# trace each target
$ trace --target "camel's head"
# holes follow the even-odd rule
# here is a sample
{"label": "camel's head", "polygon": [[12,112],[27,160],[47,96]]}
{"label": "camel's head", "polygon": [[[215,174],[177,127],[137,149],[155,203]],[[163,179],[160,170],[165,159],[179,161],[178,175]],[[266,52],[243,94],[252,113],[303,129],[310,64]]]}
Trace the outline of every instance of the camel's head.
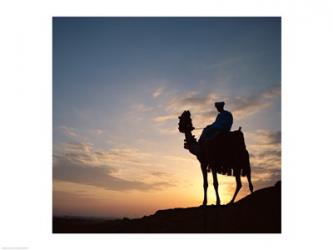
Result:
{"label": "camel's head", "polygon": [[178,128],[181,133],[190,132],[193,130],[194,130],[194,128],[192,124],[191,116],[190,111],[184,111],[179,118],[179,126]]}

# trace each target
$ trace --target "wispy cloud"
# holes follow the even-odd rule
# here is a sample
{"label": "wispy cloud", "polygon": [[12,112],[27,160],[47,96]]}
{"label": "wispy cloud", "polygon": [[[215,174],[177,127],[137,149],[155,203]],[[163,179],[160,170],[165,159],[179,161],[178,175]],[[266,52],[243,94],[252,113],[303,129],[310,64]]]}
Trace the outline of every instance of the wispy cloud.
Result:
{"label": "wispy cloud", "polygon": [[249,96],[241,97],[234,97],[236,98],[230,100],[231,107],[233,112],[237,117],[242,118],[252,115],[268,108],[272,106],[273,102],[276,97],[280,97],[281,93],[280,85],[275,85],[270,88],[255,94]]}
{"label": "wispy cloud", "polygon": [[172,120],[177,118],[177,116],[173,115],[161,115],[163,116],[158,116],[153,119],[154,121],[158,123],[162,123],[166,121]]}
{"label": "wispy cloud", "polygon": [[101,166],[94,166],[94,167],[83,164],[79,164],[71,161],[65,158],[66,157],[60,158],[58,156],[57,162],[54,167],[53,172],[54,179],[59,180],[71,182],[81,184],[90,185],[103,188],[110,190],[121,191],[134,190],[138,190],[145,191],[160,188],[164,186],[168,186],[171,185],[165,182],[147,183],[141,181],[127,180],[113,176],[112,173],[111,167]]}
{"label": "wispy cloud", "polygon": [[252,173],[254,183],[259,187],[264,187],[268,185],[273,185],[277,181],[281,179],[281,131],[259,130],[255,132],[248,135],[250,143],[248,146],[250,154],[250,158],[252,167]]}
{"label": "wispy cloud", "polygon": [[60,126],[59,129],[64,135],[71,137],[78,137],[78,132],[73,128],[72,128],[65,126]]}
{"label": "wispy cloud", "polygon": [[152,94],[153,98],[157,98],[162,94],[165,89],[165,87],[160,87],[156,89],[155,89]]}
{"label": "wispy cloud", "polygon": [[179,94],[179,95],[172,98],[165,106],[167,111],[173,112],[177,111],[178,112],[185,110],[192,109],[193,111],[202,112],[208,110],[206,109],[210,110],[212,105],[214,108],[214,103],[218,98],[216,94],[210,93],[205,95],[197,92],[193,91],[185,94]]}
{"label": "wispy cloud", "polygon": [[[163,115],[159,115],[153,118],[153,121],[157,123],[162,124],[166,122],[171,121],[175,124],[178,119],[178,116],[185,110],[190,110],[196,122],[200,126],[206,122],[207,124],[207,114],[212,114],[214,112],[214,115],[213,116],[217,114],[216,110],[214,111],[214,102],[217,101],[217,95],[210,93],[212,94],[203,95],[194,91],[189,93],[174,95],[167,99],[165,103],[162,105],[163,109],[162,111]],[[165,128],[160,130],[165,132]]]}
{"label": "wispy cloud", "polygon": [[195,125],[200,127],[204,126],[213,121],[217,114],[217,112],[214,106],[214,102],[222,100],[226,102],[226,109],[230,110],[233,113],[234,117],[240,119],[245,118],[260,112],[272,106],[276,98],[280,97],[280,85],[275,85],[265,90],[248,96],[226,97],[217,93],[201,93],[194,91],[186,93],[179,93],[169,97],[165,103],[161,106],[165,108],[162,111],[163,115],[159,115],[153,118],[153,121],[157,123],[162,123],[173,120],[177,120],[180,113],[186,110],[190,110],[192,114]]}
{"label": "wispy cloud", "polygon": [[101,135],[104,134],[105,131],[101,129],[94,129],[90,131],[97,135]]}
{"label": "wispy cloud", "polygon": [[147,107],[146,105],[142,104],[136,104],[132,106],[133,110],[137,112],[143,113],[151,111],[155,108],[151,107]]}
{"label": "wispy cloud", "polygon": [[248,134],[249,138],[252,142],[253,144],[257,146],[264,145],[280,145],[281,143],[281,131],[262,130],[257,130],[254,132],[252,132]]}
{"label": "wispy cloud", "polygon": [[169,174],[164,172],[158,171],[151,171],[150,174],[154,176],[161,177],[168,177],[169,175]]}
{"label": "wispy cloud", "polygon": [[59,180],[81,184],[90,185],[111,190],[119,191],[134,190],[148,191],[173,185],[162,179],[148,183],[142,180],[130,180],[117,176],[117,173],[122,164],[127,166],[131,164],[137,166],[145,163],[145,153],[139,152],[133,149],[95,150],[92,144],[79,142],[81,143],[67,143],[65,144],[62,152],[56,153],[54,155],[54,161],[53,176],[55,180]]}
{"label": "wispy cloud", "polygon": [[175,127],[161,128],[159,128],[159,132],[162,134],[167,135],[174,135],[179,133],[179,132],[176,126]]}

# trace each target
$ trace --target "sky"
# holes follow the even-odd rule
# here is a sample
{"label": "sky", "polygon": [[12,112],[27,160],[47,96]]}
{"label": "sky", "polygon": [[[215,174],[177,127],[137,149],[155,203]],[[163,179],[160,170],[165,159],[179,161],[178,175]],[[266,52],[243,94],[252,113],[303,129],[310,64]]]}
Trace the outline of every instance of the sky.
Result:
{"label": "sky", "polygon": [[[196,206],[201,204],[203,197],[202,179],[200,165],[195,156],[183,148],[184,135],[178,132],[178,116],[185,110],[190,110],[194,127],[201,128],[212,123],[218,113],[214,106],[215,101],[224,101],[226,110],[232,112],[234,119],[232,130],[242,127],[250,157],[254,190],[275,184],[281,177],[281,21],[279,17],[243,18],[187,18],[104,18],[54,17],[53,22],[53,214],[60,215],[102,217],[138,217],[151,214],[160,209]],[[235,177],[219,175],[219,188],[222,204],[230,201],[235,188]],[[209,175],[208,204],[215,204],[215,195],[211,177]],[[238,196],[238,200],[250,193],[246,178],[242,178],[243,186]],[[198,129],[193,131],[198,139],[202,130]]]}

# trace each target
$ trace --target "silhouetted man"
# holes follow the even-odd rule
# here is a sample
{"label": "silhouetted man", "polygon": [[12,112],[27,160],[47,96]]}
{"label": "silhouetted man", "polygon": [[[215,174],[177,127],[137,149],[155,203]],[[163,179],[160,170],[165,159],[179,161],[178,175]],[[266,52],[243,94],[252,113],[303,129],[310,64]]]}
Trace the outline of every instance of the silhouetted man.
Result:
{"label": "silhouetted man", "polygon": [[232,126],[233,122],[233,118],[232,114],[228,111],[224,110],[224,107],[225,103],[223,102],[216,102],[215,105],[216,109],[220,112],[216,118],[215,122],[210,125],[207,126],[203,131],[201,136],[200,137],[199,141],[207,140],[211,139],[216,135],[221,132],[229,132]]}

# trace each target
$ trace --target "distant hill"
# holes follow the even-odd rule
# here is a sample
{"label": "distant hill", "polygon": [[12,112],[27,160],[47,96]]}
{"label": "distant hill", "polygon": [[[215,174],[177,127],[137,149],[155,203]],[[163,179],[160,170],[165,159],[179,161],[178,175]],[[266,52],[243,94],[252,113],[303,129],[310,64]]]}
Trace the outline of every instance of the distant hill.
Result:
{"label": "distant hill", "polygon": [[56,233],[281,233],[281,183],[280,181],[274,186],[258,190],[235,203],[231,205],[214,206],[214,205],[203,207],[181,208],[162,210],[157,211],[155,214],[136,219],[98,220],[88,219],[57,217],[53,217],[53,232]]}

